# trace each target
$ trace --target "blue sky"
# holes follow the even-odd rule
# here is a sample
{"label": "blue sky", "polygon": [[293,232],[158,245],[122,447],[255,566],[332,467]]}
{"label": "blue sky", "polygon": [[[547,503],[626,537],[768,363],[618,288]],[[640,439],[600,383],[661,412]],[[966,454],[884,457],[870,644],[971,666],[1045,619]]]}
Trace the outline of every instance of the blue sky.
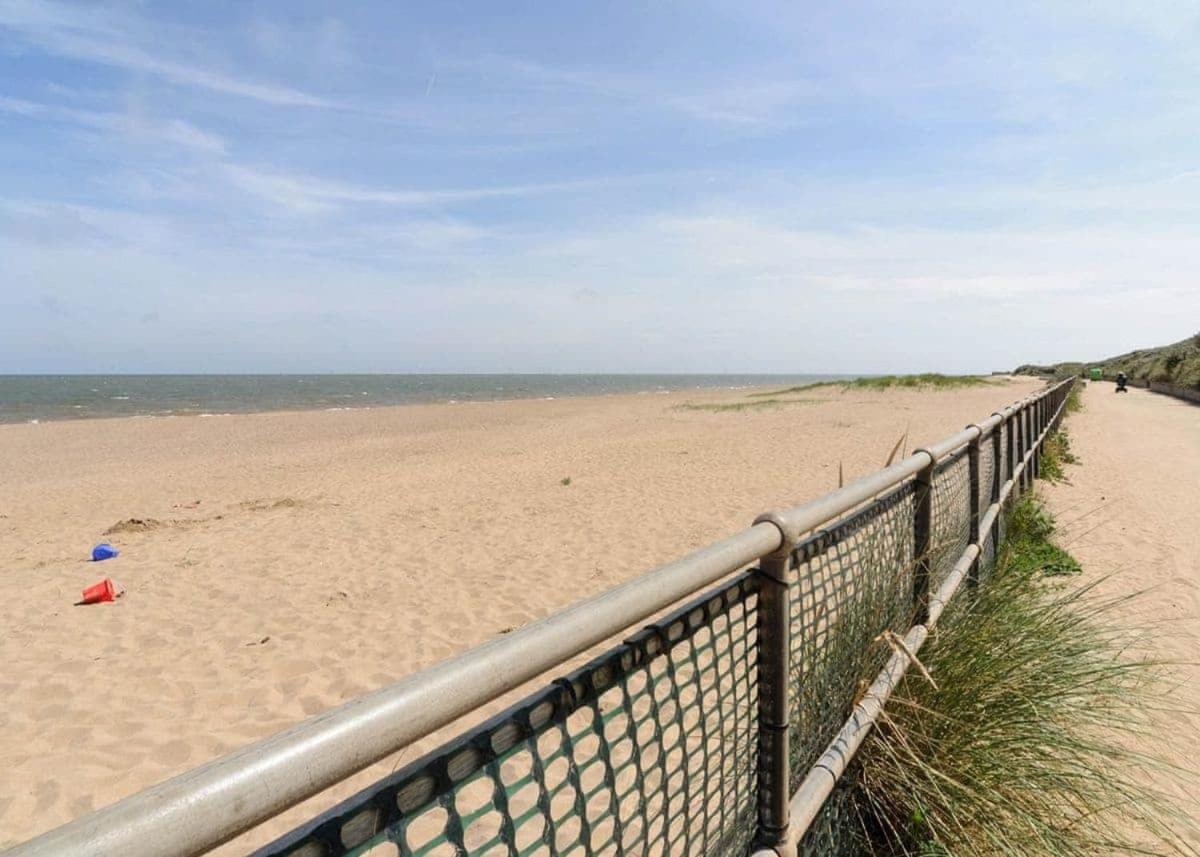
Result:
{"label": "blue sky", "polygon": [[1094,357],[1183,338],[1200,327],[1200,8],[1194,2],[651,4],[152,3],[78,4],[0,0],[0,372],[441,371],[979,371],[1035,360]]}

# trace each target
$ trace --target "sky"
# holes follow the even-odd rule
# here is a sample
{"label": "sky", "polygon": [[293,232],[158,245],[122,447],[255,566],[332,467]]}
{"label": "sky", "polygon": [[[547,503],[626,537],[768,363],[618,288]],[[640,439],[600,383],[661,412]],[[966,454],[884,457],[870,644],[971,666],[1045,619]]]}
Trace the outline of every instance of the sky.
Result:
{"label": "sky", "polygon": [[969,372],[1011,368],[1021,362],[1095,358],[1181,339],[1200,329],[1200,4],[1169,0],[859,3],[484,3],[134,2],[83,4],[0,0],[0,372]]}

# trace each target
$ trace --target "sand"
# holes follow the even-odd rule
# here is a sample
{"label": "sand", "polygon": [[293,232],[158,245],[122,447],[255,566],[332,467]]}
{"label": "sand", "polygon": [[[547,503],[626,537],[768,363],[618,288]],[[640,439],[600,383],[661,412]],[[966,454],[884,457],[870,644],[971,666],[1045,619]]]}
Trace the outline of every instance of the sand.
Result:
{"label": "sand", "polygon": [[[1189,771],[1179,777],[1153,777],[1191,817],[1200,817],[1200,660],[1200,406],[1136,388],[1117,396],[1111,383],[1088,384],[1083,393],[1084,411],[1070,416],[1067,427],[1079,465],[1067,467],[1068,483],[1039,487],[1060,524],[1057,540],[1081,562],[1087,583],[1094,583],[1105,598],[1140,593],[1113,613],[1115,622],[1149,634],[1143,655],[1171,662],[1167,704],[1172,710],[1155,716],[1162,738],[1139,748]],[[1200,850],[1200,831],[1192,830],[1188,843]]]}
{"label": "sand", "polygon": [[[911,447],[949,434],[1040,386],[1030,378],[956,391],[811,391],[790,404],[742,410],[683,409],[679,406],[746,403],[745,392],[678,393],[475,404],[416,405],[372,410],[90,421],[0,426],[0,597],[6,620],[0,628],[0,846],[11,845],[315,714],[746,526],[763,510],[802,502],[836,487],[839,460],[848,479],[879,468],[907,428]],[[1196,482],[1194,470],[1189,484],[1175,484],[1179,504],[1152,496],[1158,517],[1120,537],[1140,540],[1176,586],[1180,613],[1195,610],[1195,565],[1156,545],[1179,532]],[[413,747],[246,837],[233,852],[268,839],[418,754]],[[1090,448],[1087,417],[1078,431],[1083,474],[1129,476],[1133,466]],[[114,604],[73,607],[84,586],[107,574],[128,588]],[[93,544],[108,539],[122,555],[101,565],[86,562]],[[1134,489],[1101,489],[1127,503]],[[1159,451],[1146,434],[1137,455]],[[1144,394],[1134,392],[1127,405],[1141,408]]]}

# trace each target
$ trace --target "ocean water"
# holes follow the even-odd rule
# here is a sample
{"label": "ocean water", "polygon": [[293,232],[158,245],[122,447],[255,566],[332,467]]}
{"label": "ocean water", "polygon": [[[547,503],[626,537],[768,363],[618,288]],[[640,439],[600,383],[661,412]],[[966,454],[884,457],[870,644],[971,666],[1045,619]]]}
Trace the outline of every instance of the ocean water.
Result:
{"label": "ocean water", "polygon": [[0,423],[20,423],[89,418],[218,414],[289,410],[361,408],[428,402],[459,402],[562,397],[700,389],[730,389],[769,385],[788,386],[827,380],[839,380],[849,376],[805,374],[787,375],[724,374],[702,375],[603,374],[589,375],[410,374],[326,375],[0,375]]}

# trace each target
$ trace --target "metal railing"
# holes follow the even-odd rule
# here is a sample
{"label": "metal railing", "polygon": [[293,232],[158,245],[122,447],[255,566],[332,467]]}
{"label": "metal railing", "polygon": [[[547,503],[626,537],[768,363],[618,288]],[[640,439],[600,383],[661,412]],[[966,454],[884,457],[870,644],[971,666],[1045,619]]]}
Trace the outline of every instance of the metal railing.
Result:
{"label": "metal railing", "polygon": [[[836,783],[906,669],[960,587],[984,584],[1004,534],[1005,504],[1032,484],[1044,439],[1061,421],[1072,379],[1040,391],[941,442],[807,504],[761,516],[747,529],[645,575],[54,830],[4,853],[12,857],[63,855],[200,855],[607,640],[655,616],[659,618],[594,659],[257,852],[261,856],[326,857],[361,853],[388,842],[402,855],[479,854],[751,854],[837,853]],[[880,634],[896,629],[904,647],[880,645]]]}

